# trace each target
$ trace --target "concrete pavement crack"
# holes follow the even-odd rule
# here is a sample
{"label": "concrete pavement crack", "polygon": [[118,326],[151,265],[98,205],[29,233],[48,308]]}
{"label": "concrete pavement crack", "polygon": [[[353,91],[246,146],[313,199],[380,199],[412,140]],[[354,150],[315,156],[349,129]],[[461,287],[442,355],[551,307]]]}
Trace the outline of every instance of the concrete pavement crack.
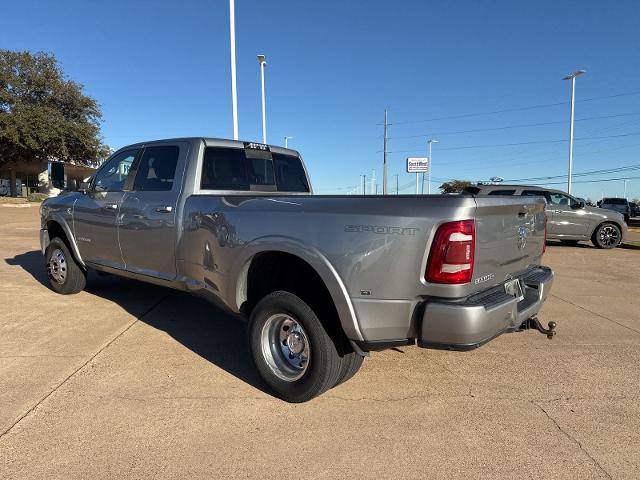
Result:
{"label": "concrete pavement crack", "polygon": [[117,340],[123,336],[130,328],[141,320],[152,311],[156,308],[170,296],[172,292],[169,292],[161,298],[130,323],[110,340],[105,344],[95,353],[77,368],[49,392],[46,394],[30,408],[22,414],[8,427],[4,431],[0,432],[0,440],[6,436],[10,431],[52,395],[93,360],[101,353],[110,346]]}
{"label": "concrete pavement crack", "polygon": [[530,402],[541,410],[549,420],[551,420],[558,430],[578,446],[581,451],[588,457],[599,470],[605,474],[607,478],[612,479],[611,474],[605,470],[603,466],[584,448],[580,441],[579,441],[560,426],[560,425],[541,405],[532,400]]}
{"label": "concrete pavement crack", "polygon": [[640,334],[640,331],[639,331],[621,323],[614,320],[606,316],[575,303],[569,300],[563,298],[552,293],[549,294],[549,295],[560,300],[565,302],[573,306],[581,309],[592,314],[609,321],[617,325],[627,329],[635,333]]}

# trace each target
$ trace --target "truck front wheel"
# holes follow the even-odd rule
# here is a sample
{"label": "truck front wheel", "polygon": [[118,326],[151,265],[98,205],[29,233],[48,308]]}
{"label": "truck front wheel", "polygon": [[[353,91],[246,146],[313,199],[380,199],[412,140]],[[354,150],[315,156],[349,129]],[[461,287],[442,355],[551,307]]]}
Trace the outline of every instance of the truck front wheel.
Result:
{"label": "truck front wheel", "polygon": [[52,239],[45,252],[47,277],[49,281],[50,287],[56,292],[62,294],[73,294],[78,293],[83,290],[86,284],[86,274],[76,262],[74,258],[69,251],[64,241],[58,237]]}
{"label": "truck front wheel", "polygon": [[248,331],[250,349],[254,363],[261,377],[279,397],[288,402],[297,403],[308,401],[330,389],[337,383],[342,372],[342,362],[335,345],[315,313],[302,299],[288,292],[276,291],[261,299],[251,313]]}

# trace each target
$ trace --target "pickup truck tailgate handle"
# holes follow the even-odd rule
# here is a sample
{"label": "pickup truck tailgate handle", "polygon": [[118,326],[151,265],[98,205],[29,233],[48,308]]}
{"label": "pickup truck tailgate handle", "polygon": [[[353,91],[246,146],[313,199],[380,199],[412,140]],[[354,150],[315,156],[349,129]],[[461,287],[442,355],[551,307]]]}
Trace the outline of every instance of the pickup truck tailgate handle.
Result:
{"label": "pickup truck tailgate handle", "polygon": [[173,211],[173,206],[167,205],[163,205],[165,206],[159,206],[155,208],[155,211],[161,213],[169,213]]}

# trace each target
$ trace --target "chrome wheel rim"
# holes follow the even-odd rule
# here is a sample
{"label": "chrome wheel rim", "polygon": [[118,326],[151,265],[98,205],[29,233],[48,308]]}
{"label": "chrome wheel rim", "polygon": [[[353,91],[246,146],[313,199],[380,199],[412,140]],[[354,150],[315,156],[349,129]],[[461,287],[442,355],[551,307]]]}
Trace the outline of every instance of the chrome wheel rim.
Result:
{"label": "chrome wheel rim", "polygon": [[279,378],[288,382],[299,380],[307,372],[311,354],[311,349],[307,334],[301,324],[288,314],[279,313],[269,317],[262,328],[261,337],[261,347],[263,356],[271,371]]}
{"label": "chrome wheel rim", "polygon": [[620,235],[618,229],[612,226],[604,226],[600,232],[599,236],[602,244],[608,246],[616,245],[619,240]]}
{"label": "chrome wheel rim", "polygon": [[67,264],[65,256],[61,249],[55,249],[49,259],[47,266],[47,272],[50,279],[61,285],[65,283],[67,276]]}

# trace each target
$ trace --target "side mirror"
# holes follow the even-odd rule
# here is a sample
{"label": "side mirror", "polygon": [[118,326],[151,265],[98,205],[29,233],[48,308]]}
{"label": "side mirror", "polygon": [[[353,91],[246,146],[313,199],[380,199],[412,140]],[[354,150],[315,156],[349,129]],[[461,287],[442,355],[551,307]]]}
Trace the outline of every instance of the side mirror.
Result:
{"label": "side mirror", "polygon": [[90,182],[86,181],[80,181],[78,185],[77,191],[84,193],[88,192],[90,188]]}
{"label": "side mirror", "polygon": [[584,201],[580,200],[577,201],[572,203],[571,204],[571,208],[574,209],[581,209],[585,208],[586,205]]}

